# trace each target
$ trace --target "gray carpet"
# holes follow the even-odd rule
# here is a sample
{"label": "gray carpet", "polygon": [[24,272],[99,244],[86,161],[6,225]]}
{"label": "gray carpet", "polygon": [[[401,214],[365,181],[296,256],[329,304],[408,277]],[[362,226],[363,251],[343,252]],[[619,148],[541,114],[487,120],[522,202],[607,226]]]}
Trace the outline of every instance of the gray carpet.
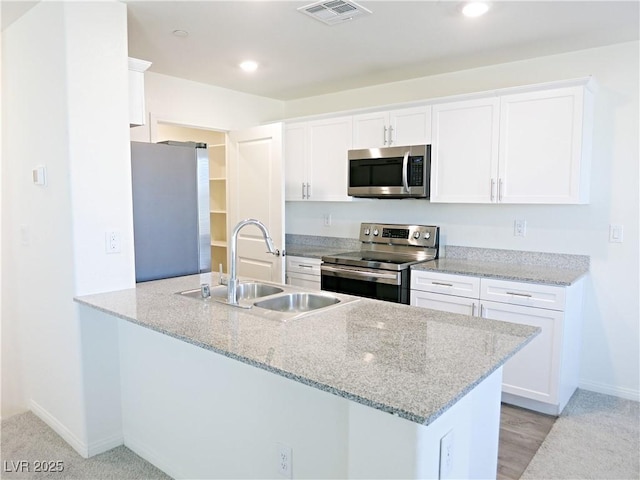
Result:
{"label": "gray carpet", "polygon": [[[118,447],[85,460],[57,434],[31,412],[14,416],[2,421],[0,431],[1,458],[0,475],[2,479],[17,479],[98,480],[102,479],[117,480],[163,480],[171,478],[124,446]],[[54,462],[53,469],[57,468],[56,462],[61,462],[63,472],[35,472],[36,462],[50,462]]]}
{"label": "gray carpet", "polygon": [[611,396],[578,389],[554,425],[522,476],[522,480],[543,479],[640,479],[640,403]]}
{"label": "gray carpet", "polygon": [[[638,402],[631,401],[587,391],[578,390],[554,425],[521,478],[525,480],[544,479],[640,479],[640,411]],[[108,480],[163,480],[171,478],[123,446],[88,459],[82,458],[60,437],[33,414],[29,412],[2,421],[0,439],[2,461],[0,475],[2,479],[19,479],[48,478],[62,480]],[[27,461],[32,471],[36,460],[61,461],[65,470],[60,473],[13,472],[20,461]]]}

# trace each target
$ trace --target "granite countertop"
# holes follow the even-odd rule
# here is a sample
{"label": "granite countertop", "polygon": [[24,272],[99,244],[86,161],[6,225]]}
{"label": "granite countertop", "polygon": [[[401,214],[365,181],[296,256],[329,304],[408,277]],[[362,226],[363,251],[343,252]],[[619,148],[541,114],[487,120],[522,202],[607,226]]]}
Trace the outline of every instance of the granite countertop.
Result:
{"label": "granite countertop", "polygon": [[539,333],[538,328],[362,298],[288,321],[265,318],[256,307],[247,311],[216,302],[184,297],[175,292],[198,288],[201,283],[218,284],[217,274],[202,274],[143,283],[132,289],[77,297],[77,302],[180,340],[365,405],[393,414],[417,423],[428,425],[495,370]]}
{"label": "granite countertop", "polygon": [[554,268],[547,266],[512,263],[502,263],[502,262],[452,258],[442,258],[412,266],[412,270],[422,270],[453,274],[460,274],[505,280],[509,280],[561,286],[569,286],[587,273],[588,269],[580,268]]}
{"label": "granite countertop", "polygon": [[[446,245],[441,247],[441,255],[438,260],[412,266],[413,270],[432,270],[437,272],[467,275],[551,285],[567,286],[572,284],[589,271],[589,257],[582,255],[468,247]],[[358,239],[286,234],[286,254],[311,258],[320,258],[327,255],[357,250],[362,246]]]}
{"label": "granite countertop", "polygon": [[[287,244],[286,249],[286,256],[296,256],[320,259],[324,256],[346,251],[344,248],[327,246],[309,245]],[[358,248],[354,250],[360,250]]]}
{"label": "granite countertop", "polygon": [[324,256],[342,252],[360,250],[362,243],[357,239],[332,237],[313,236],[305,235],[286,234],[285,247],[286,256],[297,256],[320,259]]}

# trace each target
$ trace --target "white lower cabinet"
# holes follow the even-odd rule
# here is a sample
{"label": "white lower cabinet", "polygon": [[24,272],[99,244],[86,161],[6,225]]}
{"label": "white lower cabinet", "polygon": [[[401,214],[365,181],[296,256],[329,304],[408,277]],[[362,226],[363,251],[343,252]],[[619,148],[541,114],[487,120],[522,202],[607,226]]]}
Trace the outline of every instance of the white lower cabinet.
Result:
{"label": "white lower cabinet", "polygon": [[503,393],[509,394],[553,405],[558,404],[558,385],[562,337],[563,312],[539,308],[525,307],[504,303],[481,301],[481,313],[483,318],[498,320],[527,325],[541,327],[541,333],[504,365],[503,372]]}
{"label": "white lower cabinet", "polygon": [[438,310],[539,327],[542,332],[506,363],[503,370],[503,401],[512,404],[553,415],[559,415],[578,385],[581,328],[582,280],[570,286],[554,286],[434,272],[414,270],[411,276],[411,305]]}
{"label": "white lower cabinet", "polygon": [[321,275],[320,271],[321,259],[295,256],[286,256],[286,283],[290,285],[317,290],[321,290]]}

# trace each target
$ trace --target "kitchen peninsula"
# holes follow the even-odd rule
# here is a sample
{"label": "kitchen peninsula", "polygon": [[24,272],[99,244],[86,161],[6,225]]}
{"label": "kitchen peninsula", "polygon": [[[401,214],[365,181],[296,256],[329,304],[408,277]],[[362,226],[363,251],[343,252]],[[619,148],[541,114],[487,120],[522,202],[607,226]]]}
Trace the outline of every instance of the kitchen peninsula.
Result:
{"label": "kitchen peninsula", "polygon": [[[243,309],[175,294],[207,283],[218,284],[217,274],[202,274],[139,284],[137,288],[76,298],[83,321],[83,349],[94,354],[99,350],[111,350],[111,374],[103,376],[119,393],[110,402],[102,397],[87,407],[102,419],[111,418],[115,429],[122,429],[119,441],[176,478],[490,478],[496,474],[502,364],[538,334],[537,328],[354,297],[345,302],[286,321],[270,318],[257,308]],[[100,335],[99,330],[108,325],[114,335]],[[93,392],[86,392],[89,403]]]}

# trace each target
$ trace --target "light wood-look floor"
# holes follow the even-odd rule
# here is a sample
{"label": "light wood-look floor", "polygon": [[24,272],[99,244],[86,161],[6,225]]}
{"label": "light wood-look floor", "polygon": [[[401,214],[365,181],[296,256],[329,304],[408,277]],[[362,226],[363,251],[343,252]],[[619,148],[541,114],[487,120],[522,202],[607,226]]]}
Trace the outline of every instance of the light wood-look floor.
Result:
{"label": "light wood-look floor", "polygon": [[510,405],[502,404],[500,430],[497,480],[518,480],[528,465],[555,422],[556,417],[535,412]]}

